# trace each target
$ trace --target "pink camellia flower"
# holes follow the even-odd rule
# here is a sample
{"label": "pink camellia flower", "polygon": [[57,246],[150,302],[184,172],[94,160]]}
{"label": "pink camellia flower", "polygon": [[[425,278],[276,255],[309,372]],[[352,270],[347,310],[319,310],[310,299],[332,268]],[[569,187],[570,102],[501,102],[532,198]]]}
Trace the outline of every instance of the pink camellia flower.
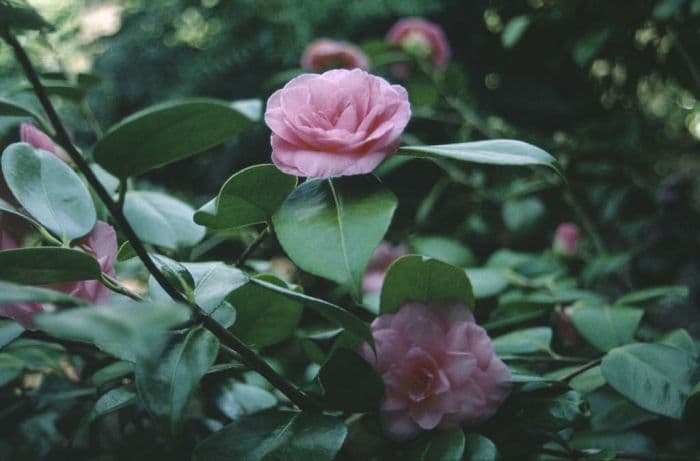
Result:
{"label": "pink camellia flower", "polygon": [[[118,244],[115,230],[109,225],[103,222],[98,221],[92,231],[78,242],[78,245],[82,247],[94,255],[98,262],[103,272],[113,278],[117,277],[114,266],[118,249]],[[98,280],[84,280],[65,284],[55,285],[51,288],[53,288],[75,297],[82,299],[93,304],[102,304],[109,301],[111,291]]]}
{"label": "pink camellia flower", "polygon": [[449,45],[443,30],[439,25],[418,17],[410,17],[399,20],[390,30],[387,35],[387,41],[401,47],[408,53],[422,59],[429,58],[435,68],[440,69],[445,69],[451,53]]}
{"label": "pink camellia flower", "polygon": [[371,325],[376,347],[376,356],[368,344],[363,345],[361,353],[379,372],[385,384],[386,396],[381,406],[381,418],[384,429],[392,437],[399,440],[410,438],[423,430],[453,427],[462,423],[476,423],[492,416],[506,396],[512,379],[508,368],[495,354],[486,331],[475,323],[472,314],[465,306],[458,304],[428,305],[410,302],[400,307],[395,313],[379,316]]}
{"label": "pink camellia flower", "polygon": [[265,121],[271,130],[272,160],[279,169],[288,174],[300,176],[324,178],[334,176],[363,174],[371,172],[385,158],[399,147],[401,134],[409,121],[411,113],[406,89],[398,85],[391,85],[383,79],[359,69],[350,70],[338,69],[319,74],[304,74],[291,80],[281,89],[272,94],[267,103]]}
{"label": "pink camellia flower", "polygon": [[[92,231],[78,242],[78,245],[95,256],[103,272],[112,277],[116,277],[114,265],[118,248],[116,234],[113,228],[104,222],[98,221]],[[74,282],[49,285],[47,287],[84,300],[93,304],[102,304],[109,301],[110,290],[97,280],[82,280]],[[31,320],[32,315],[45,310],[45,305],[38,303],[6,303],[0,305],[0,317],[7,317],[15,319],[26,328],[33,328]],[[18,247],[17,243],[0,228],[0,249],[10,249]]]}
{"label": "pink camellia flower", "polygon": [[555,232],[555,236],[553,244],[553,249],[556,254],[567,257],[573,256],[577,253],[579,244],[580,230],[578,226],[573,223],[561,223],[557,228]]}
{"label": "pink camellia flower", "polygon": [[351,44],[327,39],[319,39],[310,43],[305,50],[301,58],[301,64],[302,68],[314,71],[319,71],[332,68],[340,68],[351,69],[358,68],[367,71],[370,67],[368,58],[359,48]]}
{"label": "pink camellia flower", "polygon": [[390,242],[382,241],[376,249],[370,259],[362,281],[362,285],[364,293],[380,293],[387,270],[392,263],[397,259],[402,256],[409,254],[409,250],[403,245],[394,246]]}

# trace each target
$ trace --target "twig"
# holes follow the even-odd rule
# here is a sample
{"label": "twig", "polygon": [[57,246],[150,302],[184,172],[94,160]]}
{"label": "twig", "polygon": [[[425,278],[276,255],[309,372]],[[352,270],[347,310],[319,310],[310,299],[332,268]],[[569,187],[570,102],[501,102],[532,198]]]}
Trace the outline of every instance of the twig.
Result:
{"label": "twig", "polygon": [[582,366],[575,369],[563,376],[559,378],[559,381],[564,382],[568,381],[573,378],[586,371],[600,364],[602,360],[602,357],[595,359],[590,361]]}
{"label": "twig", "polygon": [[258,248],[270,233],[270,227],[268,226],[259,233],[259,234],[256,238],[242,253],[236,261],[234,265],[237,267],[241,267],[252,253]]}
{"label": "twig", "polygon": [[148,271],[172,299],[189,306],[192,310],[195,321],[200,322],[224,344],[238,353],[243,363],[260,374],[302,410],[315,412],[320,411],[319,405],[307,395],[273,369],[261,357],[215,320],[197,304],[188,300],[170,283],[151,258],[143,244],[114,200],[98,179],[78,150],[72,143],[29,58],[21,44],[7,29],[2,29],[0,35],[12,49],[26,77],[30,82],[56,133],[58,143],[63,147],[106,207],[131,244],[134,250]]}

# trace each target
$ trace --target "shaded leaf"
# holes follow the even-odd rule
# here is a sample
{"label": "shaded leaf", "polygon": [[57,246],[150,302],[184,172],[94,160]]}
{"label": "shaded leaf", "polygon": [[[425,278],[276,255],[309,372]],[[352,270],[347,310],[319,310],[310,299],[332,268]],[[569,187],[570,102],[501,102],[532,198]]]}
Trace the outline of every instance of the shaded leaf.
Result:
{"label": "shaded leaf", "polygon": [[[82,280],[100,279],[101,269],[96,259],[84,252],[72,249],[56,247],[36,247],[0,251],[0,280],[24,284],[46,284],[68,282]],[[56,300],[61,299],[61,294],[50,294],[43,290],[36,289],[31,291],[38,294],[41,290],[41,296],[52,297]],[[61,302],[75,302],[64,295]]]}

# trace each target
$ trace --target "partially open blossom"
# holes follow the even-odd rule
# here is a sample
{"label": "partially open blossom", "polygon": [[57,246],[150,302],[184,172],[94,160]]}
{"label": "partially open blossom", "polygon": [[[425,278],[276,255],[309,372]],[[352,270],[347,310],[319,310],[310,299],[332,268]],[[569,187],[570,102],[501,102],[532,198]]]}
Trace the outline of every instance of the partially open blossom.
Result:
{"label": "partially open blossom", "polygon": [[[118,246],[115,230],[109,225],[103,222],[98,221],[92,231],[78,242],[78,245],[91,253],[97,260],[103,273],[115,278],[116,274],[114,268]],[[99,281],[95,280],[84,280],[75,282],[52,286],[54,288],[93,304],[101,304],[109,301],[111,291]]]}
{"label": "partially open blossom", "polygon": [[368,71],[370,67],[368,58],[359,48],[351,44],[327,39],[319,39],[310,43],[305,50],[301,58],[301,67],[308,70],[317,71],[338,68],[352,69],[357,68]]}
{"label": "partially open blossom", "polygon": [[409,254],[408,248],[403,245],[394,246],[390,242],[382,241],[376,249],[370,259],[362,281],[362,285],[364,293],[380,293],[382,287],[386,272],[390,265],[397,259],[402,256]]}
{"label": "partially open blossom", "polygon": [[304,74],[291,80],[281,89],[272,94],[267,103],[265,121],[271,130],[272,160],[279,169],[286,173],[299,176],[324,178],[334,176],[365,174],[375,169],[380,162],[399,147],[400,137],[410,118],[410,107],[406,90],[398,85],[391,85],[383,79],[359,69],[350,70],[338,69],[319,74]]}
{"label": "partially open blossom", "polygon": [[433,66],[438,69],[445,69],[451,53],[449,45],[443,30],[439,25],[418,17],[410,17],[399,20],[390,30],[387,35],[387,39],[390,43],[398,45],[408,53],[421,59],[429,59]]}
{"label": "partially open blossom", "polygon": [[[98,221],[92,231],[76,243],[96,258],[103,272],[113,277],[116,276],[114,265],[118,248],[116,234],[113,228],[106,223]],[[110,290],[97,280],[82,280],[74,282],[51,285],[47,287],[73,296],[94,304],[100,304],[109,302]],[[26,328],[32,328],[31,318],[34,313],[45,311],[45,305],[38,303],[6,303],[0,305],[0,317],[7,317],[15,319]],[[16,248],[20,245],[3,229],[0,221],[0,250]]]}
{"label": "partially open blossom", "polygon": [[394,439],[408,439],[423,430],[453,427],[462,423],[476,423],[492,416],[506,396],[512,379],[508,367],[496,356],[486,331],[476,324],[470,311],[464,305],[429,305],[409,302],[400,307],[395,313],[379,316],[371,325],[376,348],[376,356],[368,344],[362,347],[362,355],[377,369],[385,384],[386,396],[381,406],[381,420],[385,431]]}
{"label": "partially open blossom", "polygon": [[578,252],[580,233],[579,227],[573,223],[561,223],[556,230],[553,245],[553,249],[556,254],[567,257],[574,256]]}

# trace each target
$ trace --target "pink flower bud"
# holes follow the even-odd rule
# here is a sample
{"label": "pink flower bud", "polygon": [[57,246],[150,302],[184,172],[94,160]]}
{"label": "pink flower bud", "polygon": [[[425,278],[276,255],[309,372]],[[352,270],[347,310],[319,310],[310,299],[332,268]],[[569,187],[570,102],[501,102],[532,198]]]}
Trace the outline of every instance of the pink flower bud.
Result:
{"label": "pink flower bud", "polygon": [[30,144],[35,148],[47,151],[57,155],[56,146],[52,139],[37,127],[35,125],[28,123],[22,123],[20,129],[20,137],[21,141]]}
{"label": "pink flower bud", "polygon": [[553,251],[560,256],[570,257],[575,255],[578,251],[580,232],[579,227],[573,223],[561,223],[556,230],[553,245]]}
{"label": "pink flower bud", "polygon": [[401,47],[408,53],[422,59],[429,58],[435,68],[440,69],[445,69],[451,53],[449,45],[443,30],[439,25],[418,17],[410,17],[399,20],[390,30],[387,35],[387,41]]}
{"label": "pink flower bud", "polygon": [[334,176],[365,174],[375,169],[385,158],[399,147],[400,137],[410,118],[411,112],[406,90],[398,85],[391,85],[383,79],[359,69],[350,70],[338,69],[319,74],[304,74],[293,79],[268,99],[265,120],[271,130],[272,160],[279,169],[288,174],[300,176],[324,178]]}
{"label": "pink flower bud", "polygon": [[384,429],[391,437],[399,440],[409,438],[424,430],[450,428],[463,423],[473,423],[483,421],[494,414],[506,396],[512,379],[508,368],[496,355],[486,331],[476,324],[470,311],[464,305],[427,305],[419,303],[406,303],[395,313],[379,316],[372,324],[372,331],[376,346],[376,356],[368,344],[363,345],[361,353],[379,372],[385,384],[386,395],[380,409],[381,418]]}
{"label": "pink flower bud", "polygon": [[364,275],[362,283],[364,293],[380,293],[382,287],[386,272],[390,265],[397,259],[402,256],[409,254],[409,250],[404,245],[394,246],[390,243],[386,241],[382,241],[376,249],[371,257]]}
{"label": "pink flower bud", "polygon": [[335,68],[339,68],[352,69],[357,68],[368,71],[370,67],[368,58],[359,48],[351,44],[327,39],[319,39],[310,43],[305,50],[301,59],[301,67],[308,70],[319,71]]}

